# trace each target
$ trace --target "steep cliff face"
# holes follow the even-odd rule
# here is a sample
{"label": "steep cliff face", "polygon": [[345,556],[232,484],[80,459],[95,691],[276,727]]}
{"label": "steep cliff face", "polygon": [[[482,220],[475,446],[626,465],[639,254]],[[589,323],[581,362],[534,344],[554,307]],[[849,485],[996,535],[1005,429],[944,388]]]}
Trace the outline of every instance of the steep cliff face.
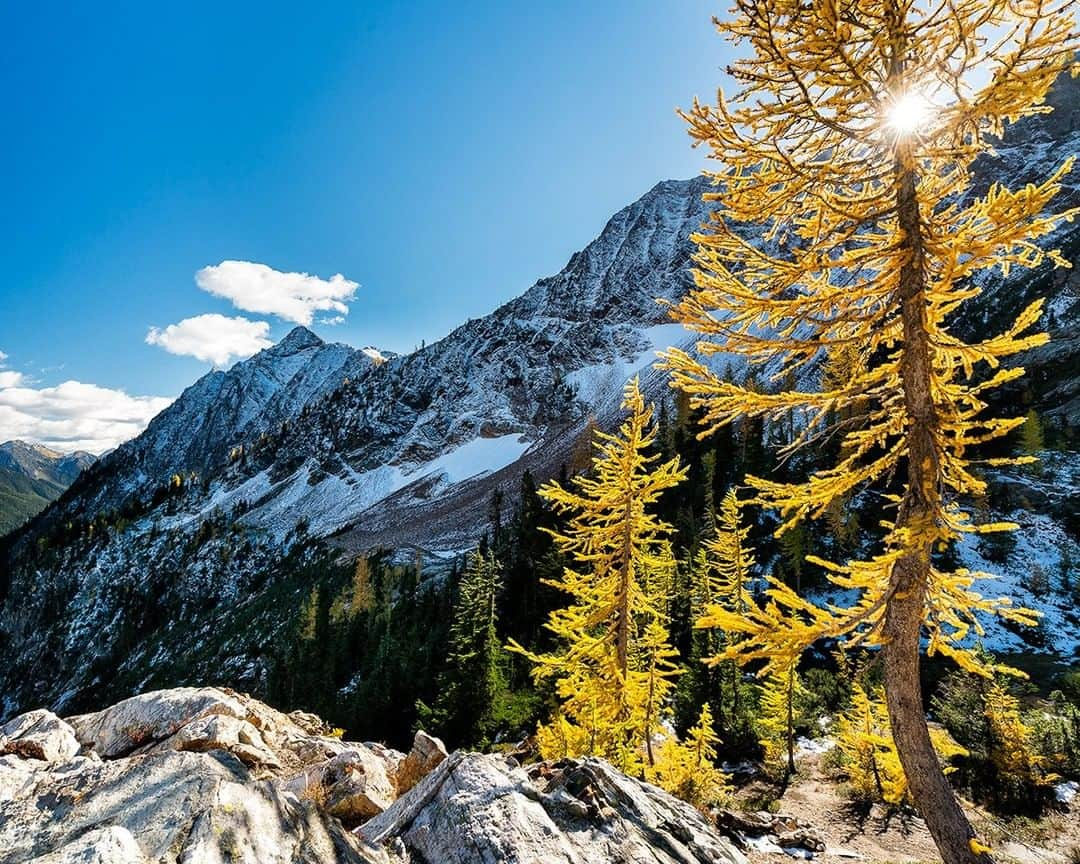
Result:
{"label": "steep cliff face", "polygon": [[[215,625],[219,609],[245,603],[274,583],[280,561],[301,534],[325,539],[350,554],[377,546],[451,552],[471,547],[480,535],[493,488],[512,493],[526,467],[540,478],[557,474],[589,417],[612,418],[624,380],[640,372],[648,392],[658,396],[666,382],[652,367],[656,349],[691,342],[657,301],[679,299],[691,284],[692,233],[707,219],[707,180],[664,181],[612,218],[597,237],[556,275],[539,281],[518,298],[411,355],[385,357],[374,351],[327,344],[302,327],[277,345],[227,370],[202,377],[140,435],[91,467],[50,510],[0,544],[0,688],[8,711],[31,702],[61,705],[114,679],[118,661],[137,669],[166,668],[173,659],[160,641],[172,616],[194,610],[207,614],[200,636],[216,647],[214,657],[238,676],[251,664]],[[994,333],[1028,297],[1049,295],[1047,323],[1055,341],[1027,357],[1027,391],[1008,396],[1028,400],[1055,424],[1074,429],[1078,421],[1080,345],[1077,270],[984,276],[983,297],[957,326],[972,333]],[[1044,176],[1077,151],[1080,84],[1066,78],[1053,95],[1056,113],[1023,121],[975,171],[983,188],[995,179],[1011,185]],[[1069,223],[1051,240],[1074,259],[1080,256],[1080,233]],[[1072,176],[1058,206],[1078,201],[1079,177]],[[1056,468],[1059,484],[1070,484],[1073,459]],[[1055,532],[1070,518],[1066,504],[1054,507]],[[740,228],[750,239],[759,233],[748,225]],[[126,660],[116,660],[116,644],[122,644]]]}

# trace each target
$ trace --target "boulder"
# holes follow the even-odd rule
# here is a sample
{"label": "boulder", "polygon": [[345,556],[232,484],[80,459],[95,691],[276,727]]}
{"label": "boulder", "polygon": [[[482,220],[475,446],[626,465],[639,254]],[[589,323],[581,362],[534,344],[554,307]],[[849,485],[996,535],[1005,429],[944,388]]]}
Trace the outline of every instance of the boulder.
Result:
{"label": "boulder", "polygon": [[721,808],[716,813],[716,825],[726,832],[735,832],[752,836],[760,836],[773,833],[773,819],[770,813],[751,813]]}
{"label": "boulder", "polygon": [[181,727],[179,731],[159,746],[164,749],[173,749],[183,751],[203,752],[215,749],[221,749],[232,753],[250,766],[281,767],[278,758],[267,746],[258,730],[245,720],[221,714],[213,714],[193,720]]}
{"label": "boulder", "polygon": [[357,832],[373,851],[383,850],[407,860],[437,861],[441,864],[483,864],[505,861],[541,861],[550,864],[577,862],[635,864],[747,864],[744,856],[715,831],[699,811],[656,788],[628,777],[601,760],[590,759],[543,763],[525,770],[499,756],[455,753],[381,814],[366,822]]}
{"label": "boulder", "polygon": [[381,760],[388,777],[389,777],[397,790],[397,781],[399,770],[406,757],[406,754],[377,742],[365,742],[361,745]]}
{"label": "boulder", "polygon": [[448,757],[444,743],[439,739],[421,730],[416,732],[411,749],[398,766],[396,777],[397,794],[402,795],[411,789],[423,778]]}
{"label": "boulder", "polygon": [[0,755],[13,754],[23,757],[51,762],[63,762],[75,756],[81,749],[72,727],[48,710],[36,710],[18,716],[0,727]]}
{"label": "boulder", "polygon": [[10,798],[0,801],[0,864],[46,861],[57,864],[79,861],[125,864],[143,861],[135,855],[127,838],[134,837],[142,857],[157,864],[197,864],[229,861],[235,864],[350,864],[375,860],[363,852],[338,821],[266,781],[258,781],[241,761],[220,750],[204,753],[169,751],[108,761],[80,760],[74,770],[58,771],[49,764],[25,760],[20,768],[30,767],[31,778]]}
{"label": "boulder", "polygon": [[826,852],[826,844],[821,834],[811,827],[797,827],[777,834],[777,844],[784,849],[802,848],[812,852]]}
{"label": "boulder", "polygon": [[79,742],[105,758],[113,758],[129,754],[141,748],[170,738],[189,722],[211,715],[223,715],[238,719],[246,719],[247,712],[243,703],[228,692],[214,688],[181,688],[153,691],[126,699],[98,712],[67,718]]}
{"label": "boulder", "polygon": [[358,824],[385,810],[395,799],[394,783],[386,769],[387,763],[370,749],[362,745],[343,751],[320,765],[306,769],[287,783],[285,788],[299,797],[313,801],[332,815],[349,824]]}
{"label": "boulder", "polygon": [[225,689],[183,687],[150,692],[129,698],[99,712],[68,718],[78,740],[88,749],[106,759],[170,750],[203,752],[215,749],[227,750],[249,766],[259,768],[264,776],[292,775],[304,767],[324,762],[351,746],[325,734],[328,727],[312,715],[297,713],[290,715],[279,712],[248,696]]}

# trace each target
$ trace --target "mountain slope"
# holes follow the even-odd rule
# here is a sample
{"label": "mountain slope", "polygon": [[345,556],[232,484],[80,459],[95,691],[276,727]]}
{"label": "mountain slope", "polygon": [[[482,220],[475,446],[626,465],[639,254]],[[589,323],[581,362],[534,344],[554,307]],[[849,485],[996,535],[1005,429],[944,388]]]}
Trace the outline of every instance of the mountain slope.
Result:
{"label": "mountain slope", "polygon": [[[86,518],[149,498],[175,474],[198,476],[204,492],[169,524],[205,518],[211,511],[244,507],[244,523],[281,533],[304,518],[316,534],[327,535],[364,521],[367,509],[393,495],[398,502],[410,501],[409,488],[426,502],[479,473],[496,471],[531,452],[542,451],[548,464],[559,448],[547,446],[580,428],[587,416],[612,411],[627,373],[650,366],[657,348],[688,338],[655,301],[680,297],[689,285],[689,235],[706,219],[705,179],[664,182],[611,219],[601,235],[554,277],[538,281],[529,291],[486,317],[470,321],[440,341],[412,354],[374,362],[367,352],[324,343],[304,328],[296,328],[283,342],[224,372],[211,372],[186,391],[136,439],[123,445],[77,485],[38,529],[72,517]],[[470,541],[468,537],[416,537],[413,541],[446,549]],[[364,534],[363,545],[386,542],[382,535]]]}
{"label": "mountain slope", "polygon": [[[514,493],[524,469],[546,479],[570,461],[589,417],[611,422],[623,381],[638,372],[653,399],[665,391],[665,379],[651,367],[658,348],[692,341],[655,301],[679,299],[690,285],[691,234],[707,218],[707,180],[664,181],[610,219],[600,235],[554,276],[540,280],[521,296],[420,351],[380,361],[369,352],[326,343],[299,327],[281,343],[224,372],[212,372],[194,384],[141,434],[85,472],[58,502],[0,546],[0,686],[8,711],[21,704],[95,701],[118,676],[181,674],[168,629],[179,615],[201,616],[196,638],[207,642],[199,662],[255,688],[265,670],[256,639],[272,642],[298,600],[283,564],[312,535],[349,554],[380,547],[453,553],[474,546],[486,525],[492,492]],[[1052,344],[1025,357],[1029,372],[1021,390],[1007,394],[1009,410],[1036,408],[1068,438],[1078,422],[1077,271],[1044,270],[985,278],[983,298],[958,326],[976,334],[998,332],[1010,313],[1033,296],[1050,295]],[[1018,123],[996,153],[975,166],[980,184],[997,177],[1011,185],[1049,172],[1077,149],[1079,83],[1065,78],[1052,97],[1059,112]],[[1055,528],[1055,542],[1042,566],[1059,567],[1076,538]],[[1080,253],[1080,232],[1068,224],[1053,238],[1074,261]],[[1056,526],[1069,525],[1068,501],[1047,505]],[[1010,569],[1005,578],[1027,604],[1021,570]],[[1077,202],[1078,178],[1072,177],[1059,206]],[[1029,605],[1049,608],[1056,599],[1031,595]],[[740,228],[750,238],[760,233],[749,224]],[[234,630],[222,632],[227,615]]]}
{"label": "mountain slope", "polygon": [[74,482],[80,473],[97,460],[93,455],[82,451],[66,454],[38,445],[20,441],[10,441],[0,445],[0,536],[20,526],[28,519],[42,511]]}
{"label": "mountain slope", "polygon": [[227,464],[232,448],[295,419],[304,406],[338,387],[345,376],[375,364],[366,354],[341,344],[326,344],[307,328],[297,327],[281,342],[226,371],[215,370],[202,377],[154,419],[140,436],[120,446],[71,491],[72,504],[63,508],[64,513],[94,514],[103,509],[115,508],[169,481],[171,474],[209,476]]}

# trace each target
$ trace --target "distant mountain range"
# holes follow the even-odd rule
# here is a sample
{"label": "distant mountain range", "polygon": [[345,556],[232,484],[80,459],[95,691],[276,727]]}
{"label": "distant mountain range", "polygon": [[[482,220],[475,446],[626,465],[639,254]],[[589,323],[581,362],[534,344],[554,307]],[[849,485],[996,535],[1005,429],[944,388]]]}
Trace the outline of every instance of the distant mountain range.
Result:
{"label": "distant mountain range", "polygon": [[[177,613],[241,601],[265,584],[279,555],[301,531],[349,555],[379,547],[454,554],[475,545],[484,527],[493,490],[513,494],[524,469],[545,480],[567,463],[590,417],[605,425],[616,413],[622,384],[637,373],[654,399],[666,391],[664,377],[652,368],[656,349],[693,342],[657,301],[679,299],[691,286],[692,233],[707,219],[706,178],[662,182],[611,219],[600,234],[556,275],[540,280],[516,299],[412,354],[397,356],[325,342],[302,326],[281,342],[226,371],[213,371],[192,385],[139,435],[85,470],[59,500],[0,545],[0,715],[22,704],[66,703],[113,678],[117,661],[143,668],[171,661],[155,640]],[[1068,431],[1080,424],[1080,280],[1077,270],[986,276],[983,297],[957,326],[975,334],[998,332],[1022,303],[1047,295],[1052,343],[1025,356],[1028,373],[1013,402],[1037,409],[1049,423]],[[998,179],[1012,187],[1046,176],[1080,145],[1080,83],[1064,77],[1050,97],[1057,110],[1013,126],[1005,142],[974,167],[983,188]],[[1080,262],[1080,231],[1069,223],[1049,241]],[[1080,204],[1080,172],[1075,172],[1054,208]],[[248,674],[238,650],[222,649],[238,681]],[[222,640],[211,612],[202,638]],[[1044,490],[1055,502],[1069,482],[1063,475],[1057,489]],[[109,655],[122,635],[126,659]],[[719,355],[715,360],[741,374],[733,359]],[[748,239],[760,236],[756,225],[741,226]]]}
{"label": "distant mountain range", "polygon": [[82,451],[66,454],[39,445],[21,441],[11,441],[0,444],[0,536],[11,531],[42,511],[71,485],[81,472],[96,461],[96,456]]}

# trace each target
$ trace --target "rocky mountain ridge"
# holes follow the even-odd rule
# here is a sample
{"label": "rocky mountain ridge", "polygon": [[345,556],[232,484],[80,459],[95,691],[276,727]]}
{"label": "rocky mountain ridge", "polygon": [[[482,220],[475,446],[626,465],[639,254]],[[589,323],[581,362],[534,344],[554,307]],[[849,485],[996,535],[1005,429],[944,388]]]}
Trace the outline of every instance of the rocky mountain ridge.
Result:
{"label": "rocky mountain ridge", "polygon": [[427,501],[477,474],[498,470],[581,425],[586,416],[613,410],[627,372],[649,368],[656,349],[689,338],[668,320],[657,299],[678,299],[689,287],[689,235],[706,219],[705,178],[665,182],[612,218],[597,240],[571,258],[566,268],[484,318],[469,321],[443,339],[405,356],[371,356],[343,345],[328,345],[304,327],[295,328],[281,343],[226,371],[211,372],[189,388],[137,438],[119,448],[62,501],[53,518],[91,515],[148,496],[174,474],[200,477],[205,492],[186,514],[196,518],[246,502],[245,522],[283,532],[303,517],[313,532],[325,536],[363,522],[364,511],[424,479],[418,494]]}
{"label": "rocky mountain ridge", "polygon": [[[56,518],[87,517],[149,494],[175,474],[200,477],[204,494],[187,511],[192,518],[245,501],[245,522],[282,532],[303,517],[316,535],[353,531],[358,546],[378,544],[381,515],[368,510],[406,508],[418,496],[427,506],[479,472],[494,472],[537,451],[546,451],[587,416],[611,413],[623,382],[634,372],[649,374],[656,349],[693,340],[670,321],[658,301],[679,299],[691,285],[691,235],[706,219],[711,206],[701,199],[710,183],[701,177],[686,181],[664,181],[610,219],[600,235],[553,277],[546,278],[487,316],[467,322],[442,339],[408,355],[391,356],[324,342],[304,327],[295,328],[283,341],[226,371],[212,371],[189,388],[138,437],[104,459],[57,508]],[[997,179],[1014,186],[1040,179],[1077,150],[1080,137],[1079,84],[1065,76],[1050,95],[1054,113],[1027,119],[1011,129],[1004,143],[976,165],[976,191]],[[1056,339],[1027,360],[1037,376],[1056,377],[1078,357],[1074,321],[1079,291],[1075,271],[1046,270],[1027,280],[982,274],[987,298],[963,323],[970,330],[992,330],[997,319],[1039,292],[1050,297],[1047,323]],[[1073,425],[1077,420],[1075,376],[1066,375],[1046,393],[1049,413]],[[1080,201],[1080,180],[1073,174],[1053,207],[1063,209]],[[415,543],[450,550],[467,537],[424,534]],[[1078,236],[1069,224],[1049,240],[1076,256]],[[759,233],[753,225],[742,227],[749,238]],[[377,529],[365,531],[365,515]],[[399,493],[416,484],[413,495]]]}

